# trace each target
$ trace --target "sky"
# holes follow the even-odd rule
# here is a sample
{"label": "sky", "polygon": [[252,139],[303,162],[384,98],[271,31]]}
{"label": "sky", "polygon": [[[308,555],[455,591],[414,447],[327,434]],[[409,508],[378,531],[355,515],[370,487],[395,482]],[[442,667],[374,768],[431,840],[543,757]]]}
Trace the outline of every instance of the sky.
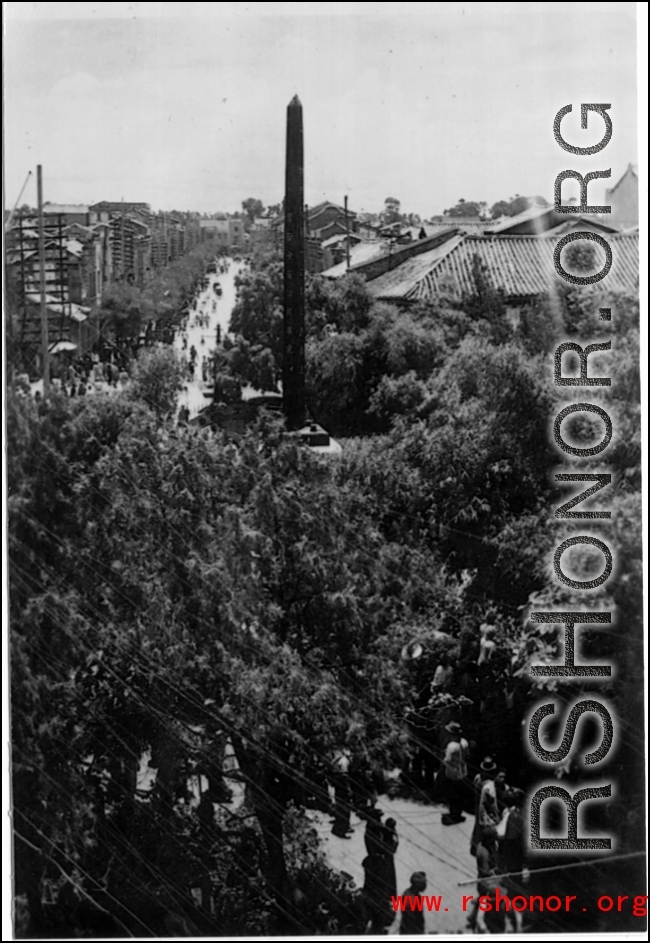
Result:
{"label": "sky", "polygon": [[[286,105],[298,93],[305,112],[305,200],[312,205],[326,198],[340,203],[348,194],[351,209],[379,212],[387,195],[399,198],[403,210],[428,218],[463,199],[493,202],[519,194],[552,197],[555,174],[572,167],[583,173],[611,168],[611,181],[590,184],[590,202],[597,202],[637,156],[635,3],[149,3],[4,3],[5,135],[5,207],[13,207],[29,170],[42,163],[45,199],[53,202],[146,201],[155,209],[235,211],[248,196],[273,204],[283,197]],[[562,127],[565,138],[586,147],[602,137],[602,119],[593,115],[588,131],[579,130],[580,102],[610,102],[614,133],[605,153],[577,158],[562,151],[553,138],[553,117],[563,105],[574,104]],[[36,204],[34,173],[20,202]]]}

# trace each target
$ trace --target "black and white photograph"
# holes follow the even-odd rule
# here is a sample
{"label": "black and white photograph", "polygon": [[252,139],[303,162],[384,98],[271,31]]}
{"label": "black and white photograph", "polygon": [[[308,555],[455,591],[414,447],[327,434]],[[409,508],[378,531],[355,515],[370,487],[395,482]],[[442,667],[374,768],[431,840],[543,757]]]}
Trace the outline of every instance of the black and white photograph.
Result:
{"label": "black and white photograph", "polygon": [[4,2],[4,187],[3,939],[194,939],[494,935],[647,940],[646,679],[643,524],[647,314],[647,9],[636,2],[408,3]]}

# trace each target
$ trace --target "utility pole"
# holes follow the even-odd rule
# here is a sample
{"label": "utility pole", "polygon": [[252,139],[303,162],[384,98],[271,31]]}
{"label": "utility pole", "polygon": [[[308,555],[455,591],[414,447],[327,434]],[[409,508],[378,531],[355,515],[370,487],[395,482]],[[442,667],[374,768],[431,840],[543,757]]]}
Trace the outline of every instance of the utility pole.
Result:
{"label": "utility pole", "polygon": [[121,280],[124,284],[126,271],[125,248],[125,210],[124,201],[122,197],[121,216]]}
{"label": "utility pole", "polygon": [[350,233],[349,228],[348,201],[348,196],[345,194],[344,201],[345,224],[346,234],[346,267],[348,271],[350,268],[350,246],[349,237]]}
{"label": "utility pole", "polygon": [[46,290],[45,245],[45,233],[43,209],[43,195],[42,166],[37,164],[37,189],[38,211],[40,290],[40,309],[41,323],[43,390],[44,396],[48,394],[50,383],[49,343],[47,311]]}
{"label": "utility pole", "polygon": [[305,243],[303,125],[302,106],[296,94],[289,105],[287,111],[287,134],[285,179],[284,272],[284,311],[283,324],[284,346],[283,381],[283,405],[287,428],[292,431],[302,428],[305,420],[305,326],[304,314],[305,294]]}

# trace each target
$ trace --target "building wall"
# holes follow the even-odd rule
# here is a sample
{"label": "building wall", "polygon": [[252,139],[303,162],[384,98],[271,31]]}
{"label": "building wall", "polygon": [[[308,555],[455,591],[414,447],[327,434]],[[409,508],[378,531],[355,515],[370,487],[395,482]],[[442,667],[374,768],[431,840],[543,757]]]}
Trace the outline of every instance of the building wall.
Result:
{"label": "building wall", "polygon": [[43,212],[45,217],[49,216],[60,215],[65,226],[71,225],[76,223],[83,226],[87,226],[89,222],[89,214],[87,210],[80,208],[78,212],[74,212],[64,211],[59,213],[54,206],[49,207],[44,206]]}
{"label": "building wall", "polygon": [[229,250],[241,250],[245,244],[245,237],[244,220],[239,218],[227,218],[223,219],[200,219],[200,228],[202,239],[210,238],[214,238],[218,246],[227,248]]}
{"label": "building wall", "polygon": [[610,222],[621,230],[631,228],[639,224],[639,194],[638,177],[630,166],[615,188],[607,190],[605,203],[611,205],[611,214],[604,218],[605,222]]}

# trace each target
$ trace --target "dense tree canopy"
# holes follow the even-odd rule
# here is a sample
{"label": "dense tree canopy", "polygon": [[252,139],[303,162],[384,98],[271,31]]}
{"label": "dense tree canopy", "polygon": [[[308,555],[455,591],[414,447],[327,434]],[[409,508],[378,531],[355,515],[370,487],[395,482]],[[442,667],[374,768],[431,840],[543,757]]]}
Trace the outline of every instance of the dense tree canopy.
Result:
{"label": "dense tree canopy", "polygon": [[[541,196],[529,197],[517,195],[507,200],[499,200],[489,208],[489,215],[494,219],[504,216],[515,216],[534,205],[548,205],[548,201]],[[452,217],[471,217],[475,216],[488,217],[488,203],[483,201],[468,201],[462,198],[453,206],[444,210],[444,215]]]}
{"label": "dense tree canopy", "polygon": [[452,217],[471,217],[484,215],[488,205],[484,202],[470,201],[460,198],[457,204],[444,210],[444,215]]}
{"label": "dense tree canopy", "polygon": [[261,200],[252,197],[242,201],[242,208],[248,218],[249,222],[254,222],[255,218],[261,216],[264,210],[264,206]]}
{"label": "dense tree canopy", "polygon": [[[615,384],[592,393],[611,412],[617,433],[598,470],[612,471],[615,483],[605,493],[613,517],[590,528],[616,548],[616,581],[592,602],[596,608],[616,607],[615,632],[580,629],[581,658],[613,659],[626,679],[626,697],[613,679],[602,686],[625,724],[624,745],[642,757],[639,726],[641,681],[640,437],[637,302],[568,290],[530,302],[513,318],[477,261],[474,293],[460,301],[444,297],[403,310],[375,301],[360,278],[309,279],[307,287],[307,388],[310,413],[343,441],[343,456],[331,462],[300,447],[267,414],[235,442],[220,431],[173,424],[179,365],[169,350],[141,357],[124,392],[82,399],[9,397],[7,410],[13,751],[17,893],[28,895],[33,931],[106,935],[354,932],[354,893],[345,879],[328,870],[302,811],[321,794],[336,751],[349,746],[374,782],[409,752],[404,722],[418,684],[445,651],[463,668],[464,716],[479,751],[488,743],[521,755],[516,773],[522,783],[532,776],[520,744],[520,720],[536,685],[573,697],[571,686],[526,676],[529,663],[557,660],[561,647],[557,627],[522,623],[523,607],[576,609],[582,602],[558,583],[551,566],[552,550],[571,530],[552,513],[568,492],[551,474],[580,466],[557,451],[548,433],[553,411],[581,390],[553,387],[553,351],[559,335],[584,343],[612,337],[612,350],[591,357],[590,373],[615,376]],[[273,389],[282,367],[282,271],[272,262],[240,276],[230,342],[217,365],[224,382]],[[625,804],[637,799],[643,772],[619,750],[619,792],[607,811],[630,848],[637,846]],[[236,813],[221,804],[224,742],[233,749],[246,797]],[[487,668],[477,674],[478,627],[490,607],[497,615],[497,652]],[[424,669],[401,661],[400,648],[415,637],[424,643]],[[593,574],[600,560],[582,547],[570,556],[575,573]],[[596,428],[585,418],[566,427],[578,442],[590,442]],[[494,730],[504,690],[521,708]],[[193,261],[176,283],[177,298],[190,289],[199,267]],[[54,887],[59,906],[48,916],[42,903],[43,880]],[[616,311],[611,324],[596,323],[593,313],[606,302]],[[188,793],[189,778],[210,783],[198,796]],[[214,903],[214,912],[196,905],[195,890]],[[563,363],[566,376],[578,366],[570,352]]]}

